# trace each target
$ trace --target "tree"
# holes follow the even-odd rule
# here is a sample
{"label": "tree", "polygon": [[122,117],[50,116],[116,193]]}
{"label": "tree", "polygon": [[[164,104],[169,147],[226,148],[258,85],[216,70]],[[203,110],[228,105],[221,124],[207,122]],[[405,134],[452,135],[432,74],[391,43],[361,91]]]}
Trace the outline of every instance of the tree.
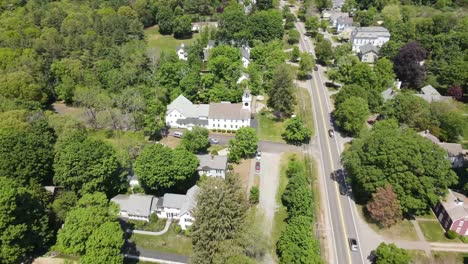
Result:
{"label": "tree", "polygon": [[300,35],[299,31],[298,31],[294,29],[290,29],[288,32],[288,43],[292,45],[292,44],[296,44],[299,43]]}
{"label": "tree", "polygon": [[181,39],[183,38],[190,37],[191,33],[192,26],[191,24],[191,20],[190,16],[186,15],[182,15],[184,16],[176,17],[173,23],[173,27],[174,37],[177,38]]}
{"label": "tree", "polygon": [[[11,122],[20,122],[24,129],[11,127],[0,128],[0,175],[5,175],[6,177],[13,178],[21,184],[26,185],[32,182],[36,182],[50,185],[53,173],[52,167],[53,161],[53,148],[55,141],[55,136],[52,130],[44,120],[35,121],[29,124],[20,120],[15,116]],[[3,118],[8,118],[4,114]],[[3,119],[5,123],[8,119]]]}
{"label": "tree", "polygon": [[280,260],[280,264],[292,263],[295,264],[318,264],[323,263],[319,254],[319,245],[318,241],[313,239],[311,233],[311,227],[312,219],[309,217],[303,216],[299,216],[291,219],[283,232],[282,232],[277,244],[277,250]]}
{"label": "tree", "polygon": [[260,10],[265,10],[272,9],[273,7],[273,1],[271,0],[258,0],[256,1],[256,5],[259,11]]}
{"label": "tree", "polygon": [[291,59],[289,59],[293,62],[297,62],[298,58],[299,58],[300,54],[299,48],[296,46],[294,46],[292,51],[291,54]]}
{"label": "tree", "polygon": [[372,194],[372,199],[367,203],[366,208],[369,213],[370,217],[375,221],[382,227],[387,228],[398,222],[402,218],[402,214],[401,210],[400,203],[394,190],[392,186],[387,184],[383,187],[377,188],[376,192]]}
{"label": "tree", "polygon": [[415,42],[411,42],[400,48],[394,59],[394,69],[397,76],[405,85],[411,88],[419,88],[424,80],[425,76],[425,67],[420,63],[425,59],[427,55],[426,51],[419,43]]}
{"label": "tree", "polygon": [[121,253],[121,249],[124,244],[124,234],[117,220],[112,222],[105,222],[92,232],[91,236],[87,239],[86,244],[86,252],[80,260],[81,263],[88,264],[98,264],[103,263],[116,264],[123,263],[123,256]]}
{"label": "tree", "polygon": [[[117,223],[117,211],[114,204],[109,204],[106,195],[100,192],[96,192],[92,194],[86,194],[80,199],[75,207],[67,214],[63,228],[59,230],[57,238],[57,248],[62,252],[69,254],[86,254],[88,248],[90,255],[86,257],[87,263],[93,260],[89,258],[97,257],[96,255],[102,254],[102,258],[106,258],[113,259],[107,254],[110,252],[115,252],[115,237],[120,236],[122,246],[123,238],[122,231],[112,228],[113,233],[109,233],[108,227],[113,225],[107,223]],[[101,243],[99,238],[102,239],[102,246],[95,245]],[[99,228],[104,224],[104,228]]]}
{"label": "tree", "polygon": [[224,13],[220,14],[219,23],[219,29],[216,35],[219,40],[225,42],[232,40],[243,43],[250,39],[249,33],[247,29],[247,23],[248,23],[246,14],[245,14],[243,6],[238,3],[232,0],[224,9]]}
{"label": "tree", "polygon": [[353,193],[358,201],[365,202],[369,200],[372,193],[376,192],[377,188],[390,184],[396,192],[403,214],[417,214],[426,212],[427,208],[439,201],[439,195],[443,195],[447,191],[447,187],[457,183],[457,178],[451,167],[450,163],[445,157],[447,152],[410,129],[400,129],[396,120],[384,120],[375,123],[370,133],[363,134],[361,138],[355,139],[349,150],[345,151],[342,158],[345,169],[349,173],[353,188]]}
{"label": "tree", "polygon": [[296,102],[295,94],[294,91],[293,74],[290,68],[287,64],[281,64],[275,68],[273,73],[273,77],[269,84],[269,88],[268,93],[269,97],[267,103],[269,107],[273,108],[277,116],[282,117],[291,115],[294,110],[294,106]]}
{"label": "tree", "polygon": [[54,183],[63,186],[66,190],[71,190],[80,195],[84,195],[86,193],[103,192],[110,196],[116,194],[122,189],[125,180],[122,174],[122,170],[121,165],[118,160],[114,149],[103,141],[90,138],[80,133],[77,133],[67,138],[59,140],[56,146],[54,164]]}
{"label": "tree", "polygon": [[258,204],[259,200],[259,194],[260,196],[259,188],[255,186],[254,186],[250,189],[249,202],[252,204]]}
{"label": "tree", "polygon": [[463,89],[459,86],[455,85],[448,88],[447,93],[448,95],[453,97],[455,99],[459,101],[461,101],[463,97]]}
{"label": "tree", "polygon": [[134,169],[140,180],[142,187],[146,188],[149,192],[161,193],[175,187],[180,187],[189,181],[192,181],[198,166],[198,160],[196,156],[183,148],[179,148],[174,150],[159,144],[152,144],[144,147],[140,155],[136,160]]}
{"label": "tree", "polygon": [[308,53],[302,53],[301,55],[301,59],[299,63],[299,67],[298,76],[299,79],[305,79],[308,77],[309,71],[310,73],[315,65],[315,60],[312,54]]}
{"label": "tree", "polygon": [[166,5],[162,5],[161,7],[160,5],[157,15],[157,19],[159,26],[159,30],[161,34],[165,35],[172,34],[173,32],[173,28],[174,14],[170,7]]}
{"label": "tree", "polygon": [[332,1],[330,0],[314,0],[314,1],[316,8],[320,10],[321,11],[325,9],[333,7],[332,6]]}
{"label": "tree", "polygon": [[299,173],[291,177],[281,198],[283,203],[286,207],[288,212],[288,218],[293,218],[302,216],[311,217],[313,216],[312,199],[313,201],[312,192],[310,188],[309,189],[309,184],[304,174]]}
{"label": "tree", "polygon": [[294,14],[290,13],[288,13],[285,17],[285,22],[284,29],[289,30],[293,29],[295,27],[296,17]]}
{"label": "tree", "polygon": [[205,152],[209,146],[209,142],[208,137],[209,133],[208,129],[201,127],[196,126],[198,127],[192,127],[194,128],[190,131],[185,132],[182,138],[182,140],[181,145],[192,153]]}
{"label": "tree", "polygon": [[248,27],[249,25],[251,39],[262,41],[264,43],[277,39],[282,39],[284,29],[282,23],[282,16],[279,10],[270,9],[272,10],[257,12],[250,16],[248,22]]}
{"label": "tree", "polygon": [[324,39],[316,44],[315,50],[317,58],[318,61],[324,65],[328,65],[333,57],[333,48],[330,41],[326,39]]}
{"label": "tree", "polygon": [[367,103],[366,99],[358,97],[350,97],[337,107],[333,114],[337,125],[344,133],[354,136],[358,134],[364,126],[364,124],[368,117],[370,113]]}
{"label": "tree", "polygon": [[376,258],[376,264],[395,264],[393,263],[405,264],[410,263],[411,258],[407,251],[405,249],[399,248],[394,244],[393,243],[389,244],[381,243],[377,248],[375,252]]}
{"label": "tree", "polygon": [[258,138],[256,134],[256,130],[254,128],[246,127],[242,127],[236,131],[235,138],[229,141],[229,152],[228,156],[230,161],[237,162],[242,158],[246,158],[255,154],[257,150]]}
{"label": "tree", "polygon": [[312,133],[310,129],[304,126],[303,122],[298,118],[292,118],[287,120],[284,126],[284,130],[282,134],[283,139],[287,142],[290,143],[300,145],[298,144],[304,143],[309,141]]}
{"label": "tree", "polygon": [[[51,237],[51,232],[48,225],[48,218],[46,210],[47,204],[42,198],[42,194],[36,192],[36,188],[24,187],[14,179],[4,177],[0,177],[0,258],[0,262],[7,264],[19,263],[24,262],[26,258],[47,248]],[[43,189],[39,185],[39,191]]]}
{"label": "tree", "polygon": [[463,136],[464,126],[468,120],[460,112],[450,111],[442,116],[440,120],[440,127],[441,131],[440,135],[440,139],[444,141],[453,142],[457,142],[462,134]]}
{"label": "tree", "polygon": [[222,253],[223,242],[227,241],[231,241],[235,242],[241,235],[245,221],[247,208],[248,207],[246,197],[236,177],[231,176],[224,180],[213,178],[208,178],[202,185],[197,200],[197,206],[194,213],[195,222],[192,227],[192,242],[194,253],[191,257],[191,263],[212,263],[218,254]]}
{"label": "tree", "polygon": [[393,70],[393,62],[386,58],[380,58],[375,65],[373,69],[377,78],[378,81],[379,79],[379,86],[384,89],[392,86],[396,76]]}
{"label": "tree", "polygon": [[76,204],[78,200],[77,196],[74,192],[70,191],[62,191],[64,192],[60,192],[54,200],[51,206],[53,211],[60,222],[64,222],[66,218],[67,214]]}
{"label": "tree", "polygon": [[319,28],[320,24],[319,18],[316,16],[310,16],[306,18],[305,27],[307,31],[313,34],[317,32]]}
{"label": "tree", "polygon": [[425,100],[410,93],[399,93],[393,100],[389,100],[383,107],[381,114],[386,118],[393,118],[397,119],[400,123],[408,125],[410,127],[420,131],[427,129],[431,121],[429,105]]}
{"label": "tree", "polygon": [[351,85],[346,85],[342,88],[340,90],[335,96],[334,99],[335,108],[337,108],[347,99],[353,97],[360,97],[364,99],[367,99],[367,90],[362,87],[358,85],[350,84]]}

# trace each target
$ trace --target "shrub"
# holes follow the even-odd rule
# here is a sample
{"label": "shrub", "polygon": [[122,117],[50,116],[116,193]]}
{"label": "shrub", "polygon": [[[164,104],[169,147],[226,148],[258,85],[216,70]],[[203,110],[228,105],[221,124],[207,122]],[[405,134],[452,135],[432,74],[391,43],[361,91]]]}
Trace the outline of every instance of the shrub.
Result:
{"label": "shrub", "polygon": [[233,165],[232,164],[228,164],[228,170],[232,171],[233,169]]}
{"label": "shrub", "polygon": [[450,230],[446,232],[446,236],[447,238],[452,240],[458,237],[458,235],[455,231],[451,230]]}
{"label": "shrub", "polygon": [[180,234],[182,231],[181,227],[177,224],[179,223],[177,223],[174,228],[175,233]]}
{"label": "shrub", "polygon": [[150,216],[150,223],[154,223],[158,221],[159,219],[156,213],[152,213]]}
{"label": "shrub", "polygon": [[211,155],[215,155],[213,156],[219,155],[217,150],[212,150],[211,153]]}
{"label": "shrub", "polygon": [[252,204],[257,204],[259,201],[259,188],[255,186],[254,186],[250,189],[249,202]]}
{"label": "shrub", "polygon": [[191,235],[191,228],[190,227],[185,230],[184,231],[184,235],[188,237],[192,236]]}

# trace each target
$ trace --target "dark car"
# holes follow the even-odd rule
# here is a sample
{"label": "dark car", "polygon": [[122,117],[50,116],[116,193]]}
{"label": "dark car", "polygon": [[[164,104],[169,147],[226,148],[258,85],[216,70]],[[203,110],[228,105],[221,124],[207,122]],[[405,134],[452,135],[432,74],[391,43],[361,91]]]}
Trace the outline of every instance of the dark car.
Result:
{"label": "dark car", "polygon": [[318,67],[316,65],[314,68],[314,71],[318,71]]}
{"label": "dark car", "polygon": [[261,169],[260,163],[258,160],[255,165],[255,169],[256,173],[259,173]]}
{"label": "dark car", "polygon": [[349,238],[349,243],[351,251],[357,251],[358,249],[358,247],[357,240],[353,238]]}
{"label": "dark car", "polygon": [[333,129],[329,129],[328,132],[329,135],[332,139],[334,136],[334,130]]}

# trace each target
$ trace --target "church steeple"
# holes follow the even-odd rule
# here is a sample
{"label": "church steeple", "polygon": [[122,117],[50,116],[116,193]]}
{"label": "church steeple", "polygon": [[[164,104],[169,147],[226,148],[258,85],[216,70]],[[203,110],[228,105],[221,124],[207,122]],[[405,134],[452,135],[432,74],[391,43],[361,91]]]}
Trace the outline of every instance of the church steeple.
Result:
{"label": "church steeple", "polygon": [[252,97],[250,93],[250,90],[246,89],[245,91],[244,89],[244,93],[242,97],[242,108],[247,110],[251,111],[251,107]]}

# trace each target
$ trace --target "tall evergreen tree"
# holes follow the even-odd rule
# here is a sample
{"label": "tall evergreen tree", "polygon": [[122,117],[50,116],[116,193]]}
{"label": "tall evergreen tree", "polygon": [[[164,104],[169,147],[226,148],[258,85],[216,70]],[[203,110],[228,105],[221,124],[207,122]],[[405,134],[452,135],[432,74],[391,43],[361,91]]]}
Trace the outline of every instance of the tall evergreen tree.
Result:
{"label": "tall evergreen tree", "polygon": [[269,97],[267,103],[269,107],[273,108],[277,116],[282,117],[291,115],[294,110],[294,106],[296,103],[296,99],[294,91],[295,87],[293,81],[294,77],[292,72],[290,68],[287,64],[282,64],[275,68],[273,73],[273,77],[269,85],[269,89],[268,93]]}

